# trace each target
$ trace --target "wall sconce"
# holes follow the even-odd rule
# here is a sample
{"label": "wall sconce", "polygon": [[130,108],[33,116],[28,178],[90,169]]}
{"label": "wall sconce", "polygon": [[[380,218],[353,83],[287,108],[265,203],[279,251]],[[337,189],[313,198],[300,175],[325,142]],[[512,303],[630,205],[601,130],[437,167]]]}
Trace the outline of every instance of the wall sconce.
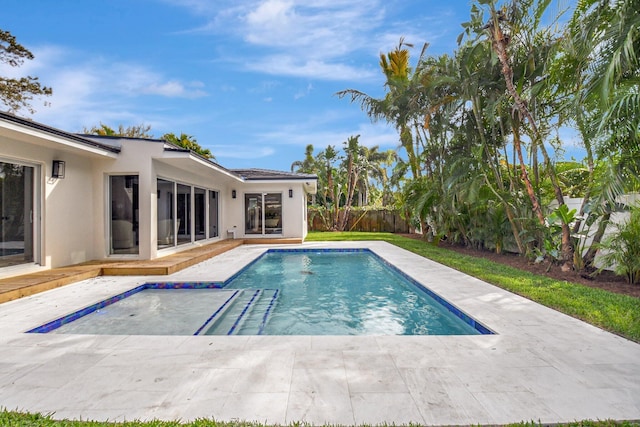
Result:
{"label": "wall sconce", "polygon": [[294,190],[290,189],[288,190],[289,198],[292,198],[293,196],[293,191]]}
{"label": "wall sconce", "polygon": [[231,194],[233,199],[235,199],[237,194],[235,189],[233,190],[232,190]]}
{"label": "wall sconce", "polygon": [[52,175],[51,173],[52,178],[60,179],[64,179],[65,177],[65,161],[57,160],[53,160],[52,169]]}

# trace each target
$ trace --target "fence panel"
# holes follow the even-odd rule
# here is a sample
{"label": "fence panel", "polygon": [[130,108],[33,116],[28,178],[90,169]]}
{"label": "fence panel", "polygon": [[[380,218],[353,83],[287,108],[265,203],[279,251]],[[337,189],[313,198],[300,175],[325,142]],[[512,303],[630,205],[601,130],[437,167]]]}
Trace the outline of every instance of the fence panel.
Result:
{"label": "fence panel", "polygon": [[[410,233],[409,224],[402,217],[399,212],[382,209],[378,210],[352,210],[347,221],[346,231],[377,232]],[[330,220],[332,216],[331,213],[324,210],[309,209],[308,214],[310,231],[329,231],[331,227]],[[340,210],[340,214],[343,215],[344,211]]]}

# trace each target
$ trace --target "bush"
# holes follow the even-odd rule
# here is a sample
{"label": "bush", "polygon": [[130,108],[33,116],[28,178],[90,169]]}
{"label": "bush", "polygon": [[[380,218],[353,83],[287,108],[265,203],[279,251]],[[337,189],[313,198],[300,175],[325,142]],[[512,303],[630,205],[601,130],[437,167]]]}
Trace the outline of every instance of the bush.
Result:
{"label": "bush", "polygon": [[640,282],[640,208],[636,207],[631,209],[631,214],[629,220],[624,223],[617,226],[618,231],[603,241],[600,247],[608,252],[602,257],[603,268],[612,268],[615,273],[619,275],[624,275],[629,283],[635,284]]}

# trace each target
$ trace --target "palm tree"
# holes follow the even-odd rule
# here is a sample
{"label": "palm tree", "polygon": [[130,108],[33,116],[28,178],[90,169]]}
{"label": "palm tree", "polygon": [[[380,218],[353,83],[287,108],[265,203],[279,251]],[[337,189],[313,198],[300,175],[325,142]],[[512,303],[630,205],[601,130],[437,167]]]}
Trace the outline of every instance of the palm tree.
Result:
{"label": "palm tree", "polygon": [[[417,74],[412,72],[409,62],[410,55],[407,47],[413,47],[401,38],[397,47],[389,53],[380,55],[380,66],[386,78],[385,87],[388,89],[384,99],[376,99],[360,91],[353,89],[342,90],[336,94],[341,98],[349,96],[352,102],[360,102],[361,108],[365,111],[372,121],[384,120],[395,125],[398,131],[401,146],[405,149],[413,177],[421,176],[419,156],[413,131],[415,123],[421,123],[423,115],[419,108],[419,92],[420,82]],[[426,44],[422,52],[422,57],[426,49]]]}
{"label": "palm tree", "polygon": [[315,174],[318,170],[317,160],[314,156],[314,148],[312,144],[308,144],[305,149],[305,156],[304,160],[300,161],[294,161],[291,165],[291,172]]}
{"label": "palm tree", "polygon": [[204,157],[215,161],[215,157],[208,148],[206,149],[200,146],[197,141],[193,136],[182,133],[178,137],[173,133],[166,133],[161,137],[166,141],[178,146],[188,149]]}

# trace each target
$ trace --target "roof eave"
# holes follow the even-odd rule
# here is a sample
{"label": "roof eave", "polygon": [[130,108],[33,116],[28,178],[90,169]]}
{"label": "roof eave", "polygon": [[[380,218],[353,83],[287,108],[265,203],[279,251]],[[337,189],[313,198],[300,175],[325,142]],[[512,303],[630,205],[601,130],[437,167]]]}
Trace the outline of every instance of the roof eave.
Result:
{"label": "roof eave", "polygon": [[0,112],[0,121],[6,129],[25,135],[29,135],[65,146],[66,147],[109,157],[115,158],[120,151],[118,147],[107,146],[71,133],[66,132],[26,119],[6,113]]}

